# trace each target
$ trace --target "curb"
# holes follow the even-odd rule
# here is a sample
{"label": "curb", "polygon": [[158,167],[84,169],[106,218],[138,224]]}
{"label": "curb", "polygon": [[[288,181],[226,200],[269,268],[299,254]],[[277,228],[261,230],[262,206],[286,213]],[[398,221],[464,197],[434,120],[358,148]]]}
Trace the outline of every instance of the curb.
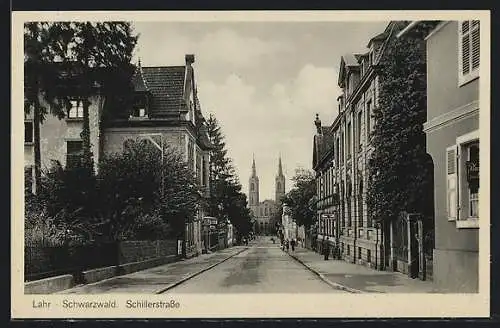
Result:
{"label": "curb", "polygon": [[236,256],[245,251],[249,249],[250,248],[245,248],[209,266],[187,276],[176,282],[170,284],[158,290],[153,292],[155,294],[161,294],[185,282],[186,281],[191,279],[203,273],[224,262],[235,256]]}
{"label": "curb", "polygon": [[312,268],[297,257],[296,256],[289,253],[287,254],[308,269],[310,271],[316,275],[323,281],[332,287],[336,289],[345,291],[351,293],[364,293],[363,291],[359,290],[337,283],[333,282],[326,278],[323,274]]}

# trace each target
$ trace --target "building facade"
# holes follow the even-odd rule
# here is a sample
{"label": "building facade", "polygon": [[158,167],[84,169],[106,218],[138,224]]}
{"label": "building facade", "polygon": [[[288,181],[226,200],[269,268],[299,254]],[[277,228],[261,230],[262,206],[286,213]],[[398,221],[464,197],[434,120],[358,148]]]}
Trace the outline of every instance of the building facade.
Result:
{"label": "building facade", "polygon": [[[129,141],[143,139],[156,145],[161,152],[166,147],[176,149],[193,171],[203,191],[203,197],[209,197],[209,152],[211,145],[207,134],[206,123],[202,113],[198,97],[193,64],[195,60],[194,55],[185,55],[185,66],[143,67],[138,65],[132,79],[135,92],[132,106],[108,112],[105,99],[97,90],[89,108],[90,128],[90,137],[96,170],[101,155],[123,151]],[[83,124],[83,109],[79,100],[75,99],[65,118],[60,120],[49,115],[40,128],[41,140],[41,157],[42,167],[48,167],[52,160],[57,160],[64,166],[70,164],[72,159],[82,153],[83,146],[80,134]],[[185,242],[183,246],[185,255],[189,257],[202,252],[202,220],[205,210],[201,205],[193,222],[186,224]],[[32,171],[33,159],[32,133],[28,130],[33,126],[28,116],[25,122],[25,169]]]}
{"label": "building facade", "polygon": [[379,269],[387,268],[390,255],[389,247],[384,245],[385,241],[382,231],[372,218],[367,208],[366,197],[369,170],[368,163],[374,149],[371,138],[374,126],[373,110],[378,104],[381,78],[379,68],[379,63],[386,46],[388,38],[392,38],[408,24],[404,22],[390,22],[384,31],[370,39],[365,52],[356,54],[346,54],[340,58],[338,85],[342,91],[338,99],[338,114],[331,125],[323,126],[317,115],[315,120],[316,130],[313,145],[313,168],[316,173],[317,199],[317,228],[316,247],[320,253],[323,240],[328,238],[331,251],[338,257],[347,261]]}
{"label": "building facade", "polygon": [[[476,20],[470,21],[443,21],[426,36],[427,58],[427,122],[423,125],[427,138],[427,151],[432,157],[434,165],[434,186],[435,240],[433,259],[433,280],[439,290],[454,292],[477,292],[479,281],[479,149],[479,114],[480,22]],[[417,20],[404,33],[412,33],[412,28],[420,24]]]}
{"label": "building facade", "polygon": [[258,234],[269,235],[274,231],[273,220],[272,220],[278,211],[278,204],[280,204],[282,198],[285,194],[285,178],[282,167],[281,156],[279,156],[278,171],[275,180],[275,200],[267,199],[263,201],[259,201],[259,180],[256,169],[255,160],[253,158],[252,167],[252,173],[249,179],[249,189],[248,193],[249,197],[249,201],[248,205],[254,220],[254,231]]}

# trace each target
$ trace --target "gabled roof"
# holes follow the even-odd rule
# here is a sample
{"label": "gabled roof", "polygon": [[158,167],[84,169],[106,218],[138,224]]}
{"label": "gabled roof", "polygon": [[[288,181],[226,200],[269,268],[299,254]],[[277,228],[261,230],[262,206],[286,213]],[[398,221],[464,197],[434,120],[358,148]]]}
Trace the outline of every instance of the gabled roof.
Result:
{"label": "gabled roof", "polygon": [[[152,94],[150,108],[150,112],[151,116],[161,117],[173,112],[175,113],[183,110],[185,104],[183,99],[184,91],[185,73],[186,69],[185,66],[165,66],[161,67],[142,67],[142,76],[148,91]],[[141,85],[140,83],[136,86],[140,89],[136,91],[140,91]]]}
{"label": "gabled roof", "polygon": [[134,74],[132,78],[132,82],[134,86],[134,90],[138,92],[147,92],[148,88],[145,80],[143,75],[142,68],[139,63],[139,65],[136,69]]}
{"label": "gabled roof", "polygon": [[385,40],[388,36],[389,35],[388,31],[383,31],[385,32],[379,33],[379,34],[375,36],[370,39],[367,45],[367,48],[370,48],[371,44],[376,41],[381,41]]}
{"label": "gabled roof", "polygon": [[358,62],[359,55],[357,54],[352,54],[348,53],[350,54],[345,54],[341,57],[344,59],[345,64],[347,67],[352,66],[357,66],[359,65]]}

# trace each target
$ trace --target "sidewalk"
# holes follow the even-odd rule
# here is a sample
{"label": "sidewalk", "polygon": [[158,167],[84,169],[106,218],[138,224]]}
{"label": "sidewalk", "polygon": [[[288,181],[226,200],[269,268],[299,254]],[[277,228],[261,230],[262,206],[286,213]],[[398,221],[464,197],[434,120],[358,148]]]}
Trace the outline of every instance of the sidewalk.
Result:
{"label": "sidewalk", "polygon": [[115,277],[94,283],[79,286],[56,293],[59,294],[89,294],[112,293],[137,293],[154,294],[163,292],[190,278],[201,273],[233,256],[234,256],[248,248],[246,247],[236,246],[209,254],[205,254],[185,260],[175,262],[129,274]]}
{"label": "sidewalk", "polygon": [[341,260],[324,260],[323,256],[310,250],[303,248],[297,248],[294,253],[290,250],[289,255],[296,259],[331,285],[351,292],[358,293],[437,293],[431,281],[423,281],[416,279],[412,279],[401,273],[395,272],[379,271],[360,265],[354,264]]}

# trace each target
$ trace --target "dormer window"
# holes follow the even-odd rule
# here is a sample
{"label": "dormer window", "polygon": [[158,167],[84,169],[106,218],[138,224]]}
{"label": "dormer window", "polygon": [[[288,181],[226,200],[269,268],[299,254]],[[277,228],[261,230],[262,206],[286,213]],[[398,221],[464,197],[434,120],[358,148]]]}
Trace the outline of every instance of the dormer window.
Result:
{"label": "dormer window", "polygon": [[146,94],[136,95],[134,104],[131,115],[131,118],[146,118],[148,117],[147,112],[147,108],[148,100]]}

